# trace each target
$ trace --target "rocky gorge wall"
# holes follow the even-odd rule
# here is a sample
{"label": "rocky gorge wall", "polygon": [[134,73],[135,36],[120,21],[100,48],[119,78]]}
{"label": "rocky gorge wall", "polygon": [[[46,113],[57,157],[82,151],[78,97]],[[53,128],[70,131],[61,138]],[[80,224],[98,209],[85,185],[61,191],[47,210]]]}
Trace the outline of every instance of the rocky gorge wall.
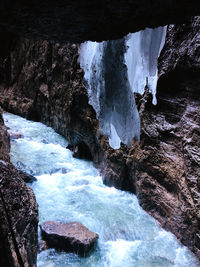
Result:
{"label": "rocky gorge wall", "polygon": [[2,110],[0,107],[0,160],[5,161],[9,161],[10,159],[9,153],[10,149],[10,141],[9,134],[8,134],[6,126],[4,125],[4,121],[2,115]]}
{"label": "rocky gorge wall", "polygon": [[119,150],[114,150],[109,147],[107,139],[99,133],[98,126],[94,110],[88,103],[88,97],[83,84],[83,71],[77,62],[78,54],[78,45],[72,44],[52,44],[47,41],[34,41],[21,39],[17,43],[15,48],[3,62],[1,66],[0,99],[0,105],[6,110],[33,120],[41,121],[52,127],[68,139],[75,156],[92,159],[101,172],[105,183],[137,194],[141,206],[159,221],[164,228],[173,232],[183,244],[187,246],[200,258],[200,242],[199,185],[200,143],[199,139],[200,111],[199,83],[200,57],[200,41],[199,37],[200,17],[196,17],[183,25],[169,25],[166,43],[159,60],[159,75],[157,99],[158,99],[158,106],[152,106],[151,97],[146,90],[144,96],[135,95],[142,123],[140,144],[134,143],[130,149],[123,145]]}
{"label": "rocky gorge wall", "polygon": [[10,137],[4,124],[2,116],[2,111],[0,108],[0,266],[5,267],[21,267],[36,266],[38,235],[38,208],[34,194],[31,188],[24,183],[22,176],[14,166],[9,162],[10,158],[9,151],[10,153]]}

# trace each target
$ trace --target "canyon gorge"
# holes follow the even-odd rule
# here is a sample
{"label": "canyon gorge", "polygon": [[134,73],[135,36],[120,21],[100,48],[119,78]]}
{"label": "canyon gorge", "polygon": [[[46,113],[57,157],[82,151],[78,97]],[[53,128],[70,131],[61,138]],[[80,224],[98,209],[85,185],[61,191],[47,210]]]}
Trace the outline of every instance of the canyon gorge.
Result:
{"label": "canyon gorge", "polygon": [[[51,127],[68,141],[67,147],[72,151],[75,158],[91,160],[100,172],[105,185],[135,194],[141,207],[157,220],[163,228],[173,233],[182,244],[186,246],[200,259],[200,141],[200,93],[199,89],[200,79],[200,17],[190,17],[199,13],[197,1],[192,1],[189,5],[176,1],[174,5],[169,1],[155,1],[155,7],[149,12],[148,6],[143,9],[145,1],[134,1],[138,8],[131,23],[128,17],[130,6],[118,9],[111,1],[106,1],[107,13],[92,25],[91,21],[97,14],[88,8],[88,14],[80,3],[70,9],[77,8],[77,20],[71,19],[71,28],[63,23],[67,30],[57,28],[66,16],[65,9],[61,12],[63,6],[62,1],[58,1],[56,11],[52,13],[53,3],[49,4],[49,8],[43,13],[48,1],[44,1],[43,7],[36,9],[23,1],[15,3],[9,1],[0,7],[0,14],[10,5],[10,18],[6,15],[0,19],[0,31],[5,37],[5,42],[0,44],[0,113],[6,111],[34,121],[41,122]],[[80,42],[90,39],[96,41],[121,38],[126,34],[149,27],[162,26],[168,24],[165,43],[158,60],[157,106],[152,104],[152,96],[146,87],[144,94],[134,93],[136,103],[141,123],[140,142],[134,140],[129,148],[123,143],[118,150],[110,147],[108,138],[100,132],[96,113],[89,101],[84,79],[84,70],[80,67],[79,58]],[[1,266],[32,266],[36,265],[37,243],[38,208],[32,189],[23,182],[22,175],[10,162],[10,141],[8,133],[1,114],[0,121],[0,154],[1,200],[0,204],[1,236],[0,251],[2,255],[12,255],[1,257]],[[88,1],[95,11],[102,12],[100,4]],[[59,24],[50,23],[52,16]],[[120,20],[120,28],[113,18]],[[119,1],[118,5],[123,5],[123,1]]]}

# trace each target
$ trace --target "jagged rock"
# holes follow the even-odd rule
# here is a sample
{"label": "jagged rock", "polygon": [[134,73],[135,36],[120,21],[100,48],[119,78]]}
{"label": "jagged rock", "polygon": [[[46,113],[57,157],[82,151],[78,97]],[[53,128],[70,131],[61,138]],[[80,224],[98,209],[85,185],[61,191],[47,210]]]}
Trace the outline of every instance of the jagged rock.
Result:
{"label": "jagged rock", "polygon": [[10,157],[9,155],[10,149],[10,147],[9,134],[8,134],[6,126],[4,125],[4,121],[2,115],[2,110],[0,107],[0,160],[2,160],[9,161]]}
{"label": "jagged rock", "polygon": [[187,245],[200,259],[200,241],[199,237],[200,231],[199,225],[200,219],[200,189],[199,185],[200,177],[200,155],[198,151],[200,151],[200,106],[199,87],[200,79],[199,75],[200,67],[200,38],[199,34],[200,24],[200,17],[196,17],[187,24],[179,26],[174,25],[170,25],[168,30],[166,42],[164,49],[159,60],[159,72],[160,78],[158,82],[158,88],[157,92],[158,104],[156,107],[152,107],[150,99],[147,99],[142,112],[140,112],[142,126],[140,146],[133,147],[129,152],[127,163],[129,171],[129,180],[138,196],[141,206],[157,219],[165,229],[172,231],[184,245]]}
{"label": "jagged rock", "polygon": [[21,266],[36,266],[38,235],[38,207],[32,189],[24,183],[15,167],[11,164],[7,162],[6,166],[0,162],[0,256],[0,266],[12,267]]}
{"label": "jagged rock", "polygon": [[52,221],[48,221],[40,224],[40,227],[43,239],[47,242],[48,246],[53,247],[64,250],[70,252],[72,251],[83,255],[91,250],[94,246],[97,241],[99,235],[89,230],[84,226],[78,222],[64,223]]}
{"label": "jagged rock", "polygon": [[0,108],[0,266],[4,267],[29,266],[36,266],[37,250],[38,224],[38,207],[32,189],[23,182],[20,172],[9,162],[10,142],[9,135],[5,126],[4,127],[3,119],[1,114],[2,110]]}

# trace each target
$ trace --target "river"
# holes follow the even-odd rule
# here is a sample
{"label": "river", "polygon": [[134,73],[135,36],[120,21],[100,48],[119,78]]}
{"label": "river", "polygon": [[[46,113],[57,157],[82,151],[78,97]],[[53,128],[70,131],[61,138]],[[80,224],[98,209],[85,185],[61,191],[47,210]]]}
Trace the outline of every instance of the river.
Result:
{"label": "river", "polygon": [[93,166],[92,162],[73,158],[71,150],[66,149],[67,141],[52,129],[39,122],[33,122],[12,114],[5,113],[4,118],[6,126],[10,128],[9,132],[18,132],[24,135],[20,138],[11,140],[11,161],[18,168],[33,175],[38,179],[31,186],[34,190],[39,207],[39,218],[40,222],[51,220],[66,222],[78,221],[93,231],[99,234],[99,238],[97,246],[89,256],[84,258],[72,253],[58,252],[54,249],[50,249],[39,253],[37,263],[38,267],[62,267],[66,266],[77,267],[167,267],[175,266],[178,267],[195,267],[200,265],[194,255],[185,247],[180,244],[172,233],[166,231],[161,228],[156,220],[151,217],[141,208],[135,195],[130,193],[121,191],[114,188],[105,186],[97,169]]}

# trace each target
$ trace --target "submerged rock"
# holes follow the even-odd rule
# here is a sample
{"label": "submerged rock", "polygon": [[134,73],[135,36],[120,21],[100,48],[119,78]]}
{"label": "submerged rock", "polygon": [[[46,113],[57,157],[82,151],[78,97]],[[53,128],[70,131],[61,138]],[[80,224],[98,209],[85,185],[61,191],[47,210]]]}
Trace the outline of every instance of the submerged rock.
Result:
{"label": "submerged rock", "polygon": [[[50,174],[59,173],[65,174],[69,171],[65,168],[57,168],[52,170],[51,169]],[[52,153],[51,152],[51,154],[52,154]]]}
{"label": "submerged rock", "polygon": [[38,245],[38,253],[39,253],[48,249],[49,249],[48,245],[47,245],[46,241],[42,240],[39,240]]}
{"label": "submerged rock", "polygon": [[10,138],[11,140],[15,139],[19,139],[24,137],[21,133],[17,132],[11,132],[10,134]]}
{"label": "submerged rock", "polygon": [[91,231],[84,226],[80,223],[77,222],[65,223],[53,221],[47,221],[40,224],[43,239],[46,241],[48,246],[51,247],[55,247],[55,248],[64,250],[68,252],[74,252],[78,254],[84,254],[90,251],[94,246],[98,238],[98,234],[95,233]]}
{"label": "submerged rock", "polygon": [[18,172],[20,176],[24,181],[24,182],[29,183],[34,183],[32,182],[37,181],[37,179],[33,176],[27,173],[20,170],[18,170]]}
{"label": "submerged rock", "polygon": [[83,185],[88,185],[89,183],[89,181],[85,179],[80,179],[82,180],[77,180],[72,184],[76,186]]}

